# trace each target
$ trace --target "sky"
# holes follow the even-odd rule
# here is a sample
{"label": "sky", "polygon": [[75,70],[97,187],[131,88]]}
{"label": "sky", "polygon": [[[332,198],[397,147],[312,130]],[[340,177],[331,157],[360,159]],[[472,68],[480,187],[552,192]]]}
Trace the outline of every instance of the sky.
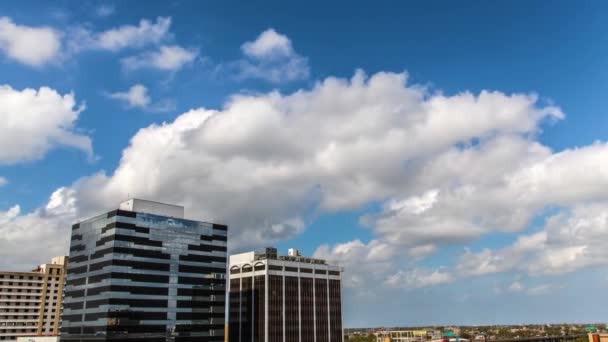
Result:
{"label": "sky", "polygon": [[229,248],[232,253],[273,245],[285,253],[289,247],[343,266],[345,327],[576,322],[606,322],[608,317],[600,304],[608,299],[608,116],[604,110],[608,76],[608,4],[597,1],[421,1],[417,2],[303,1],[172,1],[26,1],[0,2],[0,269],[30,269],[68,251],[70,224],[117,207],[122,200],[135,197],[183,205],[189,218],[229,224]]}

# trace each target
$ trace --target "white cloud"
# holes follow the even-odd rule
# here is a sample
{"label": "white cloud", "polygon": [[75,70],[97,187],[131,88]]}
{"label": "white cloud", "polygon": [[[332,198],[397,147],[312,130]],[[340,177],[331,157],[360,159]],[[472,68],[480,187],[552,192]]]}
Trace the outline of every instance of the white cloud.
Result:
{"label": "white cloud", "polygon": [[493,251],[488,248],[479,253],[466,252],[461,258],[458,268],[461,272],[474,275],[488,274],[516,270],[525,271],[532,275],[548,275],[572,272],[587,267],[608,265],[608,254],[602,246],[608,242],[608,202],[603,202],[579,204],[568,210],[563,211],[548,218],[542,231],[531,235],[521,235],[513,245]]}
{"label": "white cloud", "polygon": [[406,271],[400,271],[388,277],[385,281],[385,285],[396,288],[419,288],[435,286],[450,283],[454,281],[454,277],[450,273],[439,270],[430,270],[418,268]]}
{"label": "white cloud", "polygon": [[128,91],[124,92],[118,92],[109,94],[109,97],[123,102],[129,107],[134,107],[145,108],[152,102],[148,94],[148,89],[144,86],[140,84],[136,84],[131,86]]}
{"label": "white cloud", "polygon": [[8,180],[4,177],[1,177],[0,175],[0,187],[4,186],[4,185],[8,184]]}
{"label": "white cloud", "polygon": [[256,40],[244,43],[241,48],[244,54],[249,57],[259,59],[269,59],[281,57],[288,57],[294,54],[291,41],[287,36],[278,33],[272,28],[261,33]]}
{"label": "white cloud", "polygon": [[303,57],[296,53],[289,38],[271,28],[263,32],[253,41],[246,42],[240,47],[245,57],[231,65],[237,69],[237,77],[242,79],[249,78],[254,78],[263,79],[271,82],[278,83],[304,79],[308,78],[310,73],[307,58]]}
{"label": "white cloud", "polygon": [[[65,40],[66,50],[64,54],[69,56],[84,51],[98,51],[102,50],[115,52],[127,49],[139,49],[148,46],[157,46],[172,39],[170,29],[172,21],[172,17],[157,17],[155,22],[147,19],[141,19],[137,25],[124,25],[117,27],[113,27],[103,31],[94,31],[88,26],[82,25],[66,29]],[[105,7],[102,5],[98,10]]]}
{"label": "white cloud", "polygon": [[[574,208],[589,201],[608,201],[607,184],[608,145],[598,144],[554,153],[535,138],[543,122],[563,118],[560,108],[539,103],[537,96],[485,91],[475,94],[466,92],[450,95],[430,92],[422,86],[407,84],[407,74],[378,73],[369,77],[358,71],[350,80],[329,77],[308,89],[302,89],[290,94],[271,93],[234,96],[220,109],[199,108],[181,114],[173,121],[142,128],[131,140],[115,171],[85,177],[69,187],[76,217],[88,216],[110,208],[129,195],[185,205],[190,217],[229,223],[232,248],[256,247],[300,235],[309,219],[308,214],[359,208],[370,203],[384,203],[379,213],[367,215],[362,221],[369,226],[375,237],[367,244],[357,240],[333,246],[320,246],[315,255],[336,261],[356,271],[345,274],[350,285],[369,289],[378,284],[404,283],[413,288],[451,281],[456,274],[479,275],[517,269],[517,261],[529,261],[541,251],[561,248],[567,256],[539,263],[571,270],[580,261],[588,265],[590,246],[578,254],[569,247],[584,246],[593,235],[582,234],[582,240],[551,244],[552,234],[526,235],[503,251],[466,252],[455,271],[423,269],[415,263],[444,245],[468,243],[490,232],[520,232],[546,207]],[[601,220],[597,219],[583,231],[603,234]],[[555,220],[556,224],[568,221],[565,217]],[[588,216],[593,212],[581,212],[580,216]]]}
{"label": "white cloud", "polygon": [[519,281],[514,281],[510,286],[506,288],[507,292],[518,294],[523,294],[529,296],[534,296],[545,295],[564,287],[559,285],[550,283],[544,283],[536,285],[526,285]]}
{"label": "white cloud", "polygon": [[84,108],[84,104],[78,105],[72,93],[62,95],[49,87],[42,87],[38,90],[27,88],[20,91],[5,85],[0,87],[0,137],[0,164],[11,164],[24,161],[41,159],[47,151],[55,146],[68,146],[83,150],[90,158],[92,154],[92,147],[90,138],[75,131],[74,126],[80,114]]}
{"label": "white cloud", "polygon": [[102,4],[96,8],[96,14],[100,17],[107,17],[112,15],[115,11],[115,6],[111,4]]}
{"label": "white cloud", "polygon": [[192,63],[199,53],[196,50],[188,49],[175,45],[168,46],[164,45],[157,50],[152,52],[146,52],[136,56],[127,57],[121,60],[123,67],[129,70],[133,70],[145,68],[149,68],[167,71],[177,71],[186,65]]}
{"label": "white cloud", "polygon": [[70,228],[72,224],[76,219],[74,215],[75,211],[68,208],[75,203],[70,203],[71,192],[65,188],[60,188],[52,194],[47,206],[36,210],[30,213],[22,213],[18,205],[12,207],[4,212],[0,211],[0,257],[3,269],[18,270],[29,269],[41,263],[49,261],[52,256],[66,255],[69,246]]}
{"label": "white cloud", "polygon": [[146,19],[141,19],[138,26],[126,25],[101,32],[95,35],[93,39],[96,47],[109,50],[116,51],[125,48],[141,47],[150,44],[157,44],[168,38],[172,19],[169,17],[158,17],[154,23]]}
{"label": "white cloud", "polygon": [[46,64],[57,61],[61,47],[61,34],[57,31],[49,27],[40,26],[36,27],[15,24],[9,17],[0,17],[0,49],[8,58],[33,67],[40,67]]}

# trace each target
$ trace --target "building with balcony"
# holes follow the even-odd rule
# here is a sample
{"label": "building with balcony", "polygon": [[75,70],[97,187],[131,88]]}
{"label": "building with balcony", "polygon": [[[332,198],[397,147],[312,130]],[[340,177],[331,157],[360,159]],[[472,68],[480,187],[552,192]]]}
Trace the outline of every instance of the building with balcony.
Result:
{"label": "building with balcony", "polygon": [[15,341],[22,336],[57,336],[61,323],[60,319],[63,299],[62,293],[65,280],[65,270],[67,261],[65,256],[52,258],[51,263],[41,265],[29,272],[0,272],[0,341]]}

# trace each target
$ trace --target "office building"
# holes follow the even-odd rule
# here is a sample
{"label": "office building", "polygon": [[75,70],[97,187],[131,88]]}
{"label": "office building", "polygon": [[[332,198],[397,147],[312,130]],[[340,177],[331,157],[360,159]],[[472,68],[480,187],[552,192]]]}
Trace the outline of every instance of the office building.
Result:
{"label": "office building", "polygon": [[228,339],[231,342],[343,342],[343,336],[341,300],[341,267],[328,265],[324,260],[302,257],[296,249],[290,249],[288,255],[278,255],[276,248],[267,248],[259,252],[242,253],[230,256],[230,271]]}
{"label": "office building", "polygon": [[224,341],[227,226],[184,219],[184,207],[134,199],[122,203],[117,209],[73,225],[70,248],[71,263],[67,273],[61,341],[109,341],[186,342],[190,341],[219,342]]}
{"label": "office building", "polygon": [[52,258],[51,263],[42,265],[30,272],[0,272],[0,341],[15,341],[21,336],[56,336],[59,331],[63,296],[62,295],[65,278],[66,256]]}

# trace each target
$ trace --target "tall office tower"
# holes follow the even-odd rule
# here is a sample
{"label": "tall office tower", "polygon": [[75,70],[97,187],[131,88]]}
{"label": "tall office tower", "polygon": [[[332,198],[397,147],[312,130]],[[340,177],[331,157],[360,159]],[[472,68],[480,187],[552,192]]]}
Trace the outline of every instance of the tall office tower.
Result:
{"label": "tall office tower", "polygon": [[324,260],[302,257],[296,249],[290,249],[287,256],[278,255],[276,248],[267,248],[262,251],[230,255],[230,285],[228,342],[343,342],[341,299],[341,267],[328,265]]}
{"label": "tall office tower", "polygon": [[121,204],[117,209],[73,225],[70,248],[71,262],[67,272],[61,341],[136,341],[161,342],[224,341],[227,226],[184,219],[184,207],[134,199]]}
{"label": "tall office tower", "polygon": [[59,333],[61,311],[63,298],[62,296],[65,277],[66,256],[52,258],[51,264],[44,264],[30,272],[0,272],[0,341],[16,341],[19,336],[55,336]]}

